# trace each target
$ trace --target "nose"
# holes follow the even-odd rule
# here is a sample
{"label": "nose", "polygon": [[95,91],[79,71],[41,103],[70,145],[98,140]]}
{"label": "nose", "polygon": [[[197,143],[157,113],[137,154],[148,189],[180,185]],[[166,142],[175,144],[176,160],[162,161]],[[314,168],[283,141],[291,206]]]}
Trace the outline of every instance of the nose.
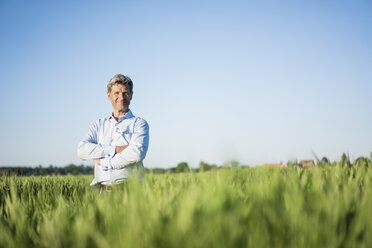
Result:
{"label": "nose", "polygon": [[119,96],[120,99],[124,99],[125,97],[125,93],[120,93]]}

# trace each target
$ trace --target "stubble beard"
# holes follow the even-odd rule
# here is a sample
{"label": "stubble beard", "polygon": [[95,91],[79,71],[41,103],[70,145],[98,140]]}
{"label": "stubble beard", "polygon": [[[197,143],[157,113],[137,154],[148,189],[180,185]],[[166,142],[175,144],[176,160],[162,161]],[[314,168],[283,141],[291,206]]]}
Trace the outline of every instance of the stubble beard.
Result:
{"label": "stubble beard", "polygon": [[123,106],[122,107],[118,109],[118,112],[121,114],[126,114],[128,112],[129,108],[129,104],[123,104]]}

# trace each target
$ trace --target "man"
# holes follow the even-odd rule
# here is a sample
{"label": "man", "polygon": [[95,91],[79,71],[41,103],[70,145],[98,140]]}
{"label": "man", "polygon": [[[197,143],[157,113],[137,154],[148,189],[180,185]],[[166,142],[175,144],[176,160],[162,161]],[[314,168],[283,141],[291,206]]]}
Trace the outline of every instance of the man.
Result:
{"label": "man", "polygon": [[134,116],[129,108],[130,103],[133,95],[133,81],[128,77],[117,73],[109,82],[107,86],[107,96],[111,103],[113,108],[113,112],[108,118],[100,119],[93,123],[88,132],[88,133],[78,145],[78,156],[84,160],[95,160],[94,178],[90,185],[100,184],[100,188],[108,188],[114,183],[120,183],[134,175],[138,175],[140,180],[143,180],[143,164],[142,162],[146,155],[149,143],[149,127],[146,121],[139,117]]}

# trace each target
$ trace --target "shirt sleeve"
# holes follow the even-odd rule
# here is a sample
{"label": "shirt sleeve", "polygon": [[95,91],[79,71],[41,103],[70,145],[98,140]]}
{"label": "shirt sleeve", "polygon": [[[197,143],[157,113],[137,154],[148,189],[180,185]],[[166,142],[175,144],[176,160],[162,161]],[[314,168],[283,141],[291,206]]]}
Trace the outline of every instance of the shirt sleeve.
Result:
{"label": "shirt sleeve", "polygon": [[98,133],[100,124],[100,120],[99,120],[94,123],[91,126],[89,130],[87,135],[79,142],[77,152],[80,159],[84,160],[97,159],[105,157],[109,157],[113,155],[115,152],[115,146],[103,145],[98,143]]}
{"label": "shirt sleeve", "polygon": [[148,149],[149,143],[149,127],[148,123],[144,120],[139,117],[134,124],[133,133],[130,141],[127,148],[121,152],[115,155],[111,158],[105,158],[106,161],[102,162],[104,163],[108,162],[114,169],[118,169],[123,168],[128,165],[142,161],[145,157]]}

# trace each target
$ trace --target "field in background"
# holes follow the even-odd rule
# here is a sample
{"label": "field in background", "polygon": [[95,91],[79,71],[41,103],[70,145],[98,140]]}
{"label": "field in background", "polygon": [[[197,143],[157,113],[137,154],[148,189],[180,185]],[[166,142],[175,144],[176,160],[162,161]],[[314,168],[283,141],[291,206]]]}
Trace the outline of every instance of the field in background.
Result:
{"label": "field in background", "polygon": [[372,247],[372,181],[371,162],[344,166],[339,163],[332,166],[303,168],[294,167],[282,168],[235,168],[214,170],[202,173],[158,174],[147,174],[144,183],[133,181],[114,187],[112,191],[101,196],[96,188],[88,186],[93,176],[0,177],[0,247],[29,247],[33,246],[46,247]]}

